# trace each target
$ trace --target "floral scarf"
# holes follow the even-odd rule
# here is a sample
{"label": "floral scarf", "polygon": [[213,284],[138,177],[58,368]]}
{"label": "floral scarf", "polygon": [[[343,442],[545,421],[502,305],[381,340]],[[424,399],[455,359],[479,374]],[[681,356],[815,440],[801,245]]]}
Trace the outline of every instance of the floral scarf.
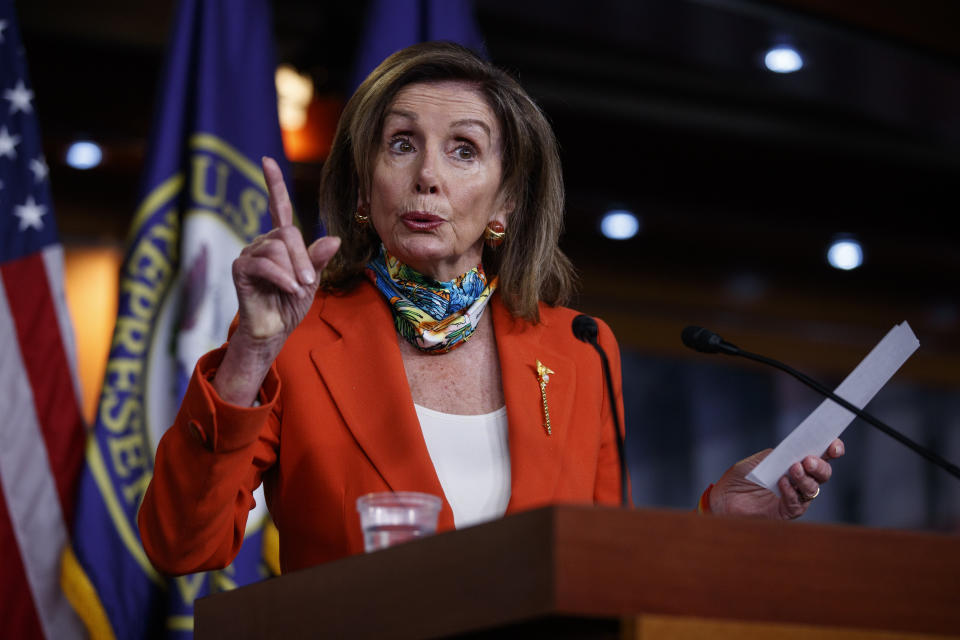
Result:
{"label": "floral scarf", "polygon": [[421,351],[432,354],[446,353],[466,342],[475,329],[486,305],[497,285],[496,276],[488,283],[481,264],[448,282],[438,282],[403,264],[382,247],[380,253],[367,264],[367,274],[391,306],[397,332]]}

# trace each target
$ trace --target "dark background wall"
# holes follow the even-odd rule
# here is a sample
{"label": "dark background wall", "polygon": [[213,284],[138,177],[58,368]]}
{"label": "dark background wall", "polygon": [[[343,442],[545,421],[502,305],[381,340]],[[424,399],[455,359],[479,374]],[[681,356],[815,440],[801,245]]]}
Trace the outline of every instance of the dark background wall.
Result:
{"label": "dark background wall", "polygon": [[[596,0],[592,2],[476,0],[477,17],[490,58],[516,75],[548,113],[561,142],[568,193],[568,229],[562,243],[583,274],[578,307],[609,320],[623,345],[631,462],[641,503],[685,507],[732,461],[776,442],[819,401],[783,378],[743,364],[689,354],[679,345],[679,330],[688,323],[710,326],[741,346],[791,362],[836,384],[894,324],[908,319],[923,346],[872,405],[884,417],[955,460],[960,459],[960,316],[957,188],[960,178],[960,5],[946,0],[860,2],[853,0]],[[122,246],[134,209],[173,2],[31,0],[17,3],[51,172],[58,224],[67,246]],[[960,518],[959,485],[856,423],[848,432],[849,453],[811,515],[815,518],[890,526],[955,529]],[[336,105],[347,95],[367,3],[278,0],[274,3],[278,58],[310,75],[320,96]],[[853,272],[834,271],[823,259],[830,240],[840,233],[855,233],[865,246],[865,264]],[[629,241],[611,241],[598,234],[599,216],[612,206],[630,207],[642,220],[642,233]],[[65,146],[80,135],[103,143],[106,162],[92,172],[75,171],[62,162]],[[805,69],[787,76],[771,74],[759,64],[763,51],[775,43],[791,43],[805,55]],[[312,217],[320,162],[295,163],[292,179],[303,219]]]}

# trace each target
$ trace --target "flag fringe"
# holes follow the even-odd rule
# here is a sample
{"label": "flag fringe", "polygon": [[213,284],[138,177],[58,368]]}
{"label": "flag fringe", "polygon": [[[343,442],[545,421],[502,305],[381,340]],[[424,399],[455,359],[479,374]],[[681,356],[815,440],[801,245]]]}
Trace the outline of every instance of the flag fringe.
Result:
{"label": "flag fringe", "polygon": [[62,590],[72,607],[84,624],[92,640],[115,640],[116,636],[110,624],[109,619],[97,592],[89,578],[78,561],[71,547],[67,546],[61,555],[61,569],[60,582]]}
{"label": "flag fringe", "polygon": [[279,576],[281,573],[279,558],[279,533],[277,528],[273,521],[268,517],[263,527],[262,540],[262,556],[264,563],[270,572],[275,576]]}

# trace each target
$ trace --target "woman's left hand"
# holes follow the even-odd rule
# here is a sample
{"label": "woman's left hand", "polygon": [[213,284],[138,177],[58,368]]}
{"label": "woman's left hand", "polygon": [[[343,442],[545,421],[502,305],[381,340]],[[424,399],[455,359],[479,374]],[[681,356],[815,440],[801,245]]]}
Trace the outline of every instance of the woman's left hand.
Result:
{"label": "woman's left hand", "polygon": [[831,476],[832,470],[829,460],[838,458],[844,454],[844,443],[837,438],[828,448],[821,458],[809,456],[791,466],[788,471],[779,481],[780,496],[746,479],[747,474],[763,460],[772,450],[762,451],[742,460],[726,471],[710,492],[710,509],[712,513],[719,514],[752,516],[788,520],[802,516],[820,490],[820,485],[827,482]]}

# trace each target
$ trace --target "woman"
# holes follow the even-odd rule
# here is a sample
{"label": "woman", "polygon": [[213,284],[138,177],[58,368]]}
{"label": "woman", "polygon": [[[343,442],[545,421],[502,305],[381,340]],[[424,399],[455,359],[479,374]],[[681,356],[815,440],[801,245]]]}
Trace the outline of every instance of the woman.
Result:
{"label": "woman", "polygon": [[[619,503],[620,491],[612,422],[597,353],[571,335],[572,310],[560,306],[570,293],[574,273],[557,246],[562,221],[563,189],[555,139],[543,115],[515,81],[457,45],[430,43],[408,48],[388,58],[364,82],[345,108],[322,179],[320,208],[330,234],[307,247],[291,221],[291,207],[278,167],[270,158],[263,161],[275,228],[246,247],[233,266],[240,309],[228,344],[200,359],[176,420],[158,446],[154,476],[139,513],[140,530],[148,556],[163,572],[181,573],[226,566],[239,549],[254,490],[261,481],[280,536],[280,566],[286,572],[363,550],[355,499],[372,491],[416,490],[444,497],[438,528],[444,530],[552,502]],[[701,500],[701,507],[718,513],[744,513],[785,518],[798,517],[831,473],[827,460],[809,457],[780,480],[782,499],[743,479],[764,453],[734,465]],[[599,340],[611,357],[620,413],[619,352],[612,332],[601,321]],[[825,458],[843,454],[838,440]]]}

